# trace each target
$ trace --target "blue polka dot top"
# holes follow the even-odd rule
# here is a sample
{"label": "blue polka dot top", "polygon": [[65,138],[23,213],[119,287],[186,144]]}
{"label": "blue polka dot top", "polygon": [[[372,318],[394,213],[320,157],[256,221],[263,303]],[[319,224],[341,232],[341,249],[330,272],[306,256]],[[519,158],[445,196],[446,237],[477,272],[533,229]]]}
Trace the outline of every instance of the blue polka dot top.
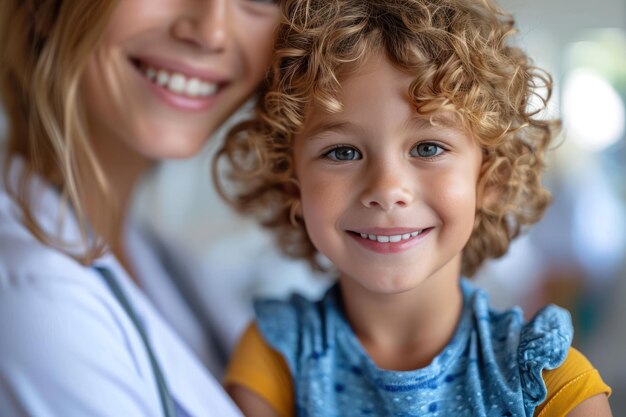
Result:
{"label": "blue polka dot top", "polygon": [[362,347],[342,312],[338,285],[332,286],[321,300],[313,302],[296,295],[287,301],[261,301],[256,303],[257,325],[266,341],[286,358],[294,382],[296,411],[298,417],[325,417],[388,416],[401,417],[424,416],[532,416],[535,409],[545,398],[546,390],[541,373],[543,369],[554,369],[564,361],[571,343],[573,332],[569,312],[555,306],[545,307],[530,322],[524,322],[521,309],[515,308],[503,312],[491,309],[485,292],[462,279],[463,311],[452,340],[427,367],[411,371],[391,371],[377,367]]}

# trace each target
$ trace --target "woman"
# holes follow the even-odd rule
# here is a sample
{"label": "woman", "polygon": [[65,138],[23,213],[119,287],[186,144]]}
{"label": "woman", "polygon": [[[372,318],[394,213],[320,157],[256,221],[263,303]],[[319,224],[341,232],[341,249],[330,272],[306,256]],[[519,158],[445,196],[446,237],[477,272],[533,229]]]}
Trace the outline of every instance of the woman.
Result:
{"label": "woman", "polygon": [[195,321],[160,262],[160,254],[145,241],[127,217],[130,199],[139,176],[162,158],[184,158],[198,152],[211,133],[252,94],[262,78],[271,52],[273,32],[279,17],[278,7],[271,1],[235,0],[138,0],[109,1],[73,0],[4,0],[0,5],[0,92],[8,123],[0,190],[0,416],[231,416],[239,414],[207,370],[211,348],[199,323]]}

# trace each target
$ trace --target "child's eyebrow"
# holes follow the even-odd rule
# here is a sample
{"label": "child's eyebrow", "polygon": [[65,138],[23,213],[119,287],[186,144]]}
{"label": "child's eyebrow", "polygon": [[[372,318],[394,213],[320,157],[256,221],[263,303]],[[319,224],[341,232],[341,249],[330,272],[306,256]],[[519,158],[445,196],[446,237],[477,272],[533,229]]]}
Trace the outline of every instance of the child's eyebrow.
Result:
{"label": "child's eyebrow", "polygon": [[407,127],[413,129],[436,128],[445,128],[461,130],[462,129],[459,123],[454,116],[447,114],[436,114],[431,117],[419,116],[414,117],[407,121]]}
{"label": "child's eyebrow", "polygon": [[359,125],[348,121],[338,120],[329,120],[327,121],[322,121],[316,124],[311,128],[306,130],[305,133],[307,139],[315,139],[321,135],[328,132],[336,132],[340,133],[351,132],[364,132],[364,128]]}
{"label": "child's eyebrow", "polygon": [[[307,140],[313,140],[319,138],[328,132],[345,133],[351,133],[359,135],[367,135],[367,130],[360,124],[345,120],[322,119],[311,127],[302,132]],[[441,113],[429,117],[416,115],[406,121],[405,128],[409,130],[414,130],[434,128],[444,128],[462,131],[462,127],[453,114]]]}

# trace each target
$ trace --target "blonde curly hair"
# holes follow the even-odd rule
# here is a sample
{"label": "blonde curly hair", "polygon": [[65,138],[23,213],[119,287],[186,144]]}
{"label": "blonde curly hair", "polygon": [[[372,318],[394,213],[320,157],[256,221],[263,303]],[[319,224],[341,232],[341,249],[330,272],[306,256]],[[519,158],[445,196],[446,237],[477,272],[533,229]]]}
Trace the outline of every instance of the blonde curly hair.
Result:
{"label": "blonde curly hair", "polygon": [[274,60],[253,118],[237,125],[231,130],[213,162],[214,178],[219,192],[239,212],[256,215],[264,226],[274,231],[281,249],[289,256],[306,259],[317,269],[321,268],[316,250],[303,227],[293,227],[293,207],[299,199],[297,187],[294,183],[293,142],[311,105],[316,104],[332,112],[342,111],[339,98],[341,79],[374,51],[382,51],[394,66],[415,76],[408,90],[418,115],[431,116],[443,110],[452,110],[485,151],[478,187],[478,204],[473,232],[463,251],[462,274],[471,277],[485,260],[503,255],[524,226],[538,222],[550,201],[550,194],[541,184],[545,154],[560,125],[559,120],[546,120],[538,117],[546,107],[552,91],[552,81],[549,74],[533,66],[524,51],[510,44],[509,38],[516,33],[514,19],[489,0],[288,0],[283,3],[283,18],[279,29]]}

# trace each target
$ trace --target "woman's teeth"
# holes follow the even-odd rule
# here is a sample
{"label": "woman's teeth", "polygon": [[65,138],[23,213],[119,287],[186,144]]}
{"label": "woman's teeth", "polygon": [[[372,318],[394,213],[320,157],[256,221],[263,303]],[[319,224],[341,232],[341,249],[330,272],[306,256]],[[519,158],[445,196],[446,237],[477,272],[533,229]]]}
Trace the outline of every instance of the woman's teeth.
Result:
{"label": "woman's teeth", "polygon": [[380,242],[381,243],[390,243],[388,242],[394,243],[398,242],[402,240],[407,240],[410,238],[415,237],[421,233],[421,231],[414,231],[414,232],[397,235],[379,235],[360,233],[360,235],[362,238]]}
{"label": "woman's teeth", "polygon": [[208,97],[213,95],[217,92],[218,88],[216,83],[207,82],[195,77],[189,78],[180,73],[171,73],[163,69],[156,69],[152,67],[144,67],[140,69],[147,78],[156,84],[169,90],[175,93],[192,97]]}

